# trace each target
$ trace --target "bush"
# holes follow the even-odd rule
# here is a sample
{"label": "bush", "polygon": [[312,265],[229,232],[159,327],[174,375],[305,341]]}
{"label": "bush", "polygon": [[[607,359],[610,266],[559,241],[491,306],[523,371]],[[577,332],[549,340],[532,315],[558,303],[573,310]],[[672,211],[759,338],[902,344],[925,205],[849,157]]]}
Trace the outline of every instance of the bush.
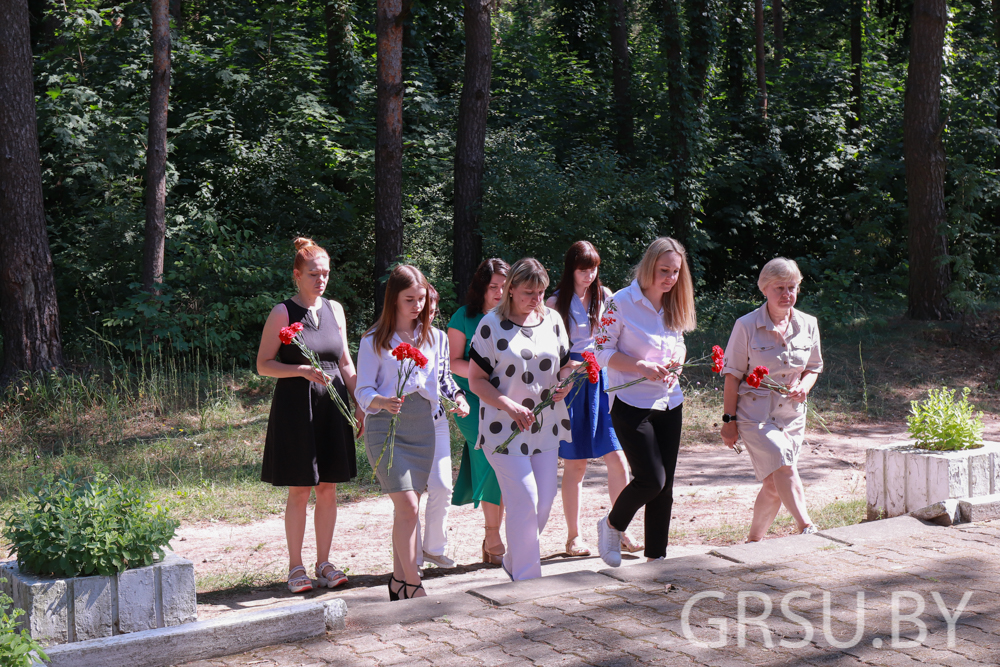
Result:
{"label": "bush", "polygon": [[983,446],[983,434],[982,413],[975,414],[967,399],[971,391],[968,387],[964,388],[960,400],[954,401],[955,391],[944,387],[937,390],[931,389],[927,399],[920,401],[912,401],[910,414],[907,418],[909,434],[915,439],[917,448],[939,451],[949,451],[979,448]]}
{"label": "bush", "polygon": [[[33,658],[48,660],[40,644],[33,640],[28,631],[17,628],[17,619],[25,613],[22,609],[12,608],[12,599],[4,593],[0,592],[0,665],[7,667],[30,667],[34,662]],[[7,580],[0,578],[0,582]]]}
{"label": "bush", "polygon": [[163,556],[163,549],[174,536],[179,523],[168,516],[165,509],[149,502],[144,491],[123,485],[103,474],[98,474],[90,481],[63,476],[45,478],[39,487],[29,489],[27,502],[6,516],[3,537],[13,545],[10,553],[16,553],[19,567],[29,572],[45,576],[113,575],[130,568],[147,566]]}

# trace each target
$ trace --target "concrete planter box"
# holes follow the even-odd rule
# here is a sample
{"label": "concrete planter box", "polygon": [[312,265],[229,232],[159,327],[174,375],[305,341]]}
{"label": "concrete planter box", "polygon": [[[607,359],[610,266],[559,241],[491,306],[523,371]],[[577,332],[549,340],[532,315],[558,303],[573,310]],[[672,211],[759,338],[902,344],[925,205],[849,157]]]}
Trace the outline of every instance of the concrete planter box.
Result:
{"label": "concrete planter box", "polygon": [[866,482],[868,519],[899,516],[948,499],[972,498],[1000,493],[1000,443],[987,442],[983,448],[951,452],[929,451],[915,448],[910,441],[866,450]]}
{"label": "concrete planter box", "polygon": [[193,563],[168,551],[162,561],[150,566],[127,570],[113,577],[95,576],[69,578],[46,578],[20,572],[16,561],[0,562],[0,575],[8,580],[0,586],[13,600],[13,605],[26,611],[19,621],[42,645],[60,644],[178,625],[196,620],[196,595]]}

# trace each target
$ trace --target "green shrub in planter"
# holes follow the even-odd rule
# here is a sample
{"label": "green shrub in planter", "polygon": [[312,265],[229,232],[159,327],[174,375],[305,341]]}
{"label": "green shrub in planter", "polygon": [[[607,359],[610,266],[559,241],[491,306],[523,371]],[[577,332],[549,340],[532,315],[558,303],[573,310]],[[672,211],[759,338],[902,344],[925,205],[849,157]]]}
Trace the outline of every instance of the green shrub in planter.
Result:
{"label": "green shrub in planter", "polygon": [[909,435],[915,439],[917,448],[939,451],[948,451],[973,449],[983,447],[983,435],[982,412],[976,414],[967,399],[971,390],[967,387],[963,389],[961,400],[954,401],[955,391],[944,387],[937,390],[931,389],[927,398],[922,401],[912,401],[910,413],[907,419]]}
{"label": "green shrub in planter", "polygon": [[13,545],[10,554],[16,553],[19,568],[43,576],[79,576],[96,575],[109,576],[130,568],[146,566],[163,557],[163,549],[174,536],[179,523],[168,516],[165,509],[148,501],[147,495],[138,489],[124,485],[100,473],[90,481],[48,475],[38,487],[29,490],[27,502],[16,508],[5,519],[4,538]]}
{"label": "green shrub in planter", "polygon": [[47,661],[48,657],[44,652],[40,644],[33,640],[28,631],[19,629],[17,625],[17,618],[24,614],[23,610],[12,607],[12,599],[4,593],[0,592],[0,664],[4,667],[29,667],[34,662],[33,658]]}

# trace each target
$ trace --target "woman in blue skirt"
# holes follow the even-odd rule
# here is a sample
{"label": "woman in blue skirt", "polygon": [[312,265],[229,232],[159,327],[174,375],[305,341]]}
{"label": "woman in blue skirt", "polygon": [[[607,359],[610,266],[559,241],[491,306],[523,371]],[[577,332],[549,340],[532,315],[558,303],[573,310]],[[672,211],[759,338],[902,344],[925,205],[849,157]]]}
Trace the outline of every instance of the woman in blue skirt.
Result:
{"label": "woman in blue skirt", "polygon": [[[612,505],[629,480],[625,458],[611,423],[606,389],[608,385],[606,372],[602,370],[600,383],[580,383],[574,390],[569,408],[572,434],[572,443],[560,442],[559,455],[564,461],[562,496],[567,527],[566,554],[572,556],[587,556],[591,553],[579,536],[579,500],[588,459],[603,458],[607,468],[608,490]],[[594,332],[598,329],[610,291],[602,286],[598,273],[600,257],[595,247],[587,241],[578,241],[569,248],[565,257],[564,270],[556,292],[548,299],[547,305],[559,313],[566,325],[571,344],[571,364],[578,365],[582,360],[582,352],[594,347]],[[636,552],[644,548],[622,532],[622,551]]]}

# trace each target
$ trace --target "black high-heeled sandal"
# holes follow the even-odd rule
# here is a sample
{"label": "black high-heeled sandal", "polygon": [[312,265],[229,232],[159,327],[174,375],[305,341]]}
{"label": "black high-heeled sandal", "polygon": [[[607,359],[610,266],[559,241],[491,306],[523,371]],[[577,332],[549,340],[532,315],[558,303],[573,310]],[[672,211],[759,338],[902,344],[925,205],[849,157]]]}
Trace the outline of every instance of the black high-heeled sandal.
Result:
{"label": "black high-heeled sandal", "polygon": [[[388,589],[389,593],[390,601],[396,601],[400,599],[400,594],[402,591],[405,599],[405,588],[406,584],[405,581],[396,580],[392,574],[390,577],[390,581],[388,584]],[[392,582],[398,583],[403,585],[394,591],[392,588]]]}
{"label": "black high-heeled sandal", "polygon": [[[423,590],[423,586],[422,583],[415,585],[409,584],[404,582],[404,586],[401,592],[403,593],[403,599],[411,599],[415,593],[419,590]],[[412,595],[408,590],[409,588],[413,588]]]}

